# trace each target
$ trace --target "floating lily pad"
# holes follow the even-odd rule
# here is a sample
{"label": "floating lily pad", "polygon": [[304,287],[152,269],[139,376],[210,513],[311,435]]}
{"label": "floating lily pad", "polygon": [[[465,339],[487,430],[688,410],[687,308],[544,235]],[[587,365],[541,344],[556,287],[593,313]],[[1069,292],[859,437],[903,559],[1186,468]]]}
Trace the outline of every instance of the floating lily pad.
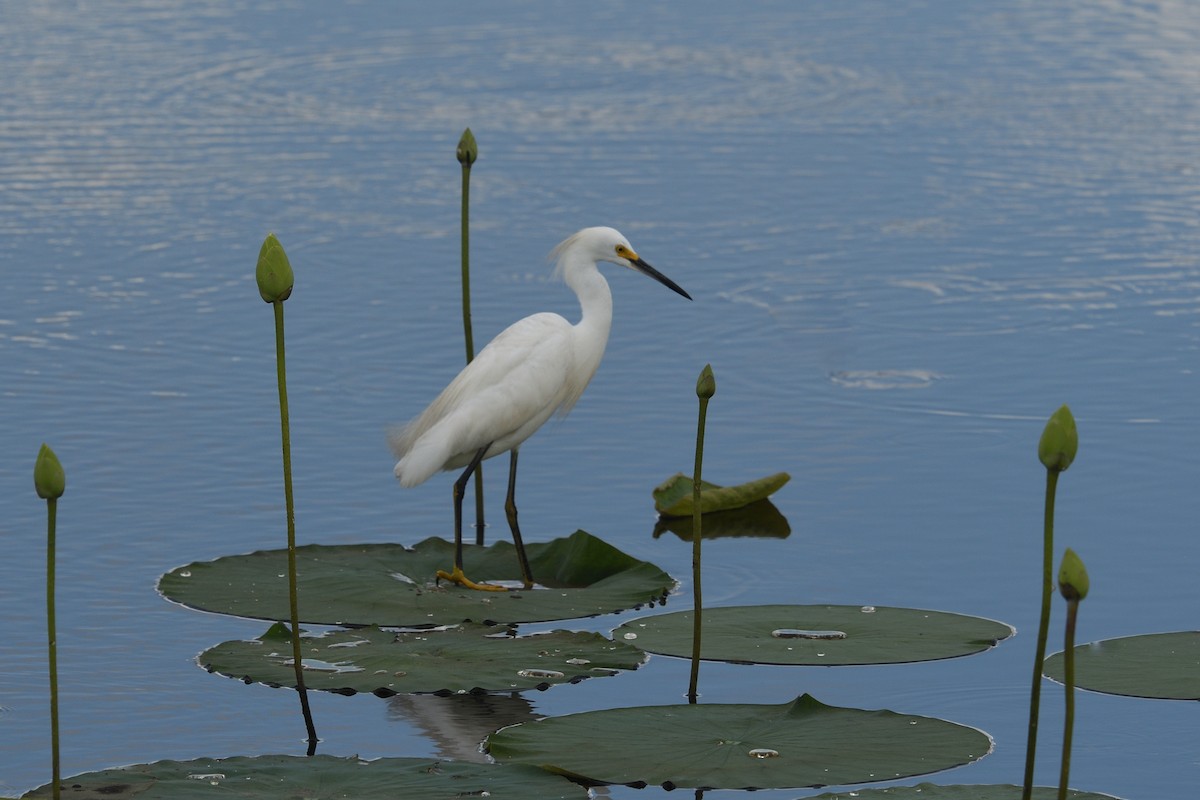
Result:
{"label": "floating lily pad", "polygon": [[[435,572],[453,565],[454,543],[434,537],[409,548],[394,544],[310,545],[297,548],[300,621],[310,624],[407,627],[455,624],[467,620],[490,624],[557,620],[600,615],[663,601],[676,582],[658,567],[628,555],[582,530],[567,537],[526,546],[537,588],[527,591],[483,592],[448,584],[435,585]],[[281,549],[227,557],[182,566],[162,576],[157,589],[168,599],[201,610],[267,620],[289,619],[286,550]],[[520,572],[513,544],[502,540],[488,547],[464,546],[464,568],[468,575],[479,581],[520,581]]]}
{"label": "floating lily pad", "polygon": [[[1013,785],[941,785],[925,782],[914,786],[907,786],[825,793],[812,798],[811,800],[1003,800],[1020,800],[1024,787]],[[1066,796],[1070,800],[1117,800],[1114,796],[1068,789]],[[1031,800],[1056,800],[1058,793],[1057,787],[1033,787]]]}
{"label": "floating lily pad", "polygon": [[[588,677],[609,676],[638,668],[648,656],[635,647],[612,641],[596,633],[561,631],[513,637],[508,629],[468,623],[447,630],[389,631],[374,627],[334,631],[318,636],[301,636],[306,688],[348,694],[367,691],[383,697],[404,693],[451,693],[545,689],[554,684],[576,683]],[[278,623],[257,640],[224,642],[200,654],[199,663],[209,671],[251,682],[295,688],[290,632]]]}
{"label": "floating lily pad", "polygon": [[[702,623],[702,659],[747,663],[821,666],[882,664],[937,660],[985,651],[1014,633],[1013,627],[996,621],[945,612],[890,607],[807,605],[771,605],[704,609]],[[691,610],[634,619],[613,631],[614,640],[630,642],[649,652],[684,657],[691,656],[693,616]]]}
{"label": "floating lily pad", "polygon": [[[751,537],[784,539],[792,533],[787,518],[769,500],[763,499],[739,508],[705,514],[703,518],[702,537],[706,539]],[[693,533],[693,516],[661,517],[657,518],[653,534],[654,538],[658,538],[666,531],[671,531],[682,540],[691,542]]]}
{"label": "floating lily pad", "polygon": [[[1075,648],[1075,676],[1077,688],[1104,693],[1157,699],[1200,700],[1200,631],[1181,631],[1177,632],[1140,635],[1106,640],[1079,646]],[[1047,676],[1059,682],[1064,680],[1064,655],[1060,652],[1049,657],[1043,670]]]}
{"label": "floating lily pad", "polygon": [[[701,512],[705,514],[742,507],[758,500],[765,499],[787,483],[790,479],[789,473],[782,472],[756,480],[726,488],[701,479]],[[677,473],[652,491],[656,509],[663,516],[685,516],[693,513],[693,478]]]}
{"label": "floating lily pad", "polygon": [[[215,797],[236,797],[251,800],[289,800],[300,797],[310,800],[331,800],[350,797],[360,800],[406,798],[438,798],[484,796],[517,800],[577,800],[588,796],[584,789],[562,778],[530,767],[492,765],[414,758],[384,758],[371,761],[330,756],[303,757],[274,755],[269,756],[158,762],[87,773],[64,779],[62,796],[86,800],[136,797],[140,800],[210,800]],[[48,784],[23,795],[24,800],[51,798],[51,788]]]}
{"label": "floating lily pad", "polygon": [[811,787],[888,780],[939,771],[976,760],[991,751],[990,737],[975,729],[932,718],[827,706],[806,694],[783,705],[676,705],[603,710],[549,718],[504,728],[486,739],[487,752],[500,761],[527,764],[590,783],[735,789]]}

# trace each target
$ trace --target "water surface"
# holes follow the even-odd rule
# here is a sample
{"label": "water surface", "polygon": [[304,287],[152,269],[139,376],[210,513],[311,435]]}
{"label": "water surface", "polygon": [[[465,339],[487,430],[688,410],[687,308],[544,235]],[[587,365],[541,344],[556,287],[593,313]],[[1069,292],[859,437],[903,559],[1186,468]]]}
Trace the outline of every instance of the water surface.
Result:
{"label": "water surface", "polygon": [[[555,3],[327,6],[319,3],[191,4],[169,0],[110,7],[58,3],[0,17],[7,91],[0,101],[0,474],[4,648],[0,648],[0,790],[19,794],[49,777],[42,601],[43,513],[28,479],[40,442],[50,441],[68,470],[68,492],[60,505],[59,638],[66,774],[167,758],[303,752],[294,693],[222,680],[195,667],[194,654],[224,639],[257,636],[264,626],[177,609],[154,594],[156,576],[179,564],[283,543],[271,318],[253,283],[254,256],[268,230],[280,235],[299,276],[287,313],[299,538],[306,542],[413,541],[450,532],[448,477],[404,493],[395,485],[382,431],[418,412],[459,367],[457,137],[469,124],[481,144],[472,184],[476,339],[538,309],[577,313],[570,291],[550,279],[544,254],[583,225],[611,224],[697,299],[692,304],[633,274],[609,272],[617,311],[604,365],[574,413],[540,432],[522,451],[521,514],[527,536],[543,540],[584,528],[685,577],[691,551],[672,536],[654,539],[650,488],[692,464],[695,375],[711,361],[719,388],[710,410],[706,477],[727,484],[786,469],[794,479],[775,499],[794,530],[786,541],[712,541],[706,587],[713,604],[824,602],[937,608],[1005,620],[1021,632],[991,654],[936,664],[822,670],[704,665],[703,701],[782,703],[807,690],[826,703],[940,716],[988,731],[996,752],[938,782],[1019,781],[1038,589],[1042,479],[1035,446],[1045,417],[1068,401],[1080,422],[1081,454],[1060,483],[1059,548],[1074,546],[1092,573],[1081,640],[1194,627],[1197,499],[1198,189],[1200,11],[1187,3],[788,3],[580,6]],[[448,719],[484,734],[501,720],[682,699],[687,664],[657,657],[637,673],[508,699],[313,697],[323,752],[340,755],[481,757]],[[1128,797],[1185,797],[1200,777],[1190,705],[1080,695],[1073,784]],[[1056,781],[1060,691],[1047,683],[1039,782]],[[488,468],[491,519],[500,523],[501,460]],[[607,632],[629,615],[577,623]],[[818,793],[793,789],[756,795],[783,800]],[[614,798],[662,795],[614,788]]]}

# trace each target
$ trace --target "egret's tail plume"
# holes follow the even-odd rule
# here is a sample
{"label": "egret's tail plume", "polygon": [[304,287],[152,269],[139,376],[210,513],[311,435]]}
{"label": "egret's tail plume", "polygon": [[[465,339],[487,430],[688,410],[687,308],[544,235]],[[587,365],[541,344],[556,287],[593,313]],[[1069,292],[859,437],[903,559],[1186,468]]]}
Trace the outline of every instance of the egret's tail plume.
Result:
{"label": "egret's tail plume", "polygon": [[390,438],[394,450],[399,458],[393,472],[403,487],[408,488],[421,484],[443,468],[449,456],[444,447],[426,437],[421,438],[404,449],[399,448],[399,436],[393,434]]}

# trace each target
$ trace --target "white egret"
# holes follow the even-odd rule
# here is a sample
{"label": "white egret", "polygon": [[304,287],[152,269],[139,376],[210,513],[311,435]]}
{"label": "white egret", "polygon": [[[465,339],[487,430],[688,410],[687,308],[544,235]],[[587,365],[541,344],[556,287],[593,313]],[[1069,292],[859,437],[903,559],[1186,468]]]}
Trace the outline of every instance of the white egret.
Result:
{"label": "white egret", "polygon": [[555,271],[577,295],[582,311],[580,322],[572,324],[558,314],[545,312],[525,317],[501,332],[460,372],[423,413],[389,437],[392,449],[399,459],[393,471],[404,488],[421,484],[437,472],[466,466],[453,486],[455,561],[452,573],[438,570],[437,577],[474,589],[503,591],[503,587],[468,580],[462,569],[462,502],[466,484],[481,461],[509,451],[510,467],[505,508],[526,590],[534,585],[517,521],[515,487],[518,447],[554,414],[565,415],[578,400],[600,364],[611,327],[612,297],[607,283],[597,266],[602,260],[641,272],[690,300],[689,294],[640,258],[625,237],[610,227],[593,227],[580,230],[557,246],[551,255],[556,261]]}

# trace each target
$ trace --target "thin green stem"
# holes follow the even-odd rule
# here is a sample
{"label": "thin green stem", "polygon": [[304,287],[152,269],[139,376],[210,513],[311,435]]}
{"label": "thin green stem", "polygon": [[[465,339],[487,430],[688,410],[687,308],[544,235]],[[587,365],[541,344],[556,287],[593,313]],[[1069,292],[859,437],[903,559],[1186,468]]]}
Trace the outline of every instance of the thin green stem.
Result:
{"label": "thin green stem", "polygon": [[469,243],[469,187],[470,165],[463,162],[462,169],[461,212],[461,269],[462,291],[462,310],[465,339],[466,360],[469,364],[474,359],[474,351],[470,302]]}
{"label": "thin green stem", "polygon": [[1044,510],[1043,561],[1042,599],[1030,697],[1030,709],[1027,739],[1027,747],[1022,800],[1030,800],[1032,793],[1036,754],[1041,688],[1050,617],[1051,599],[1054,589],[1053,574],[1053,537],[1055,496],[1059,470],[1047,469]]}
{"label": "thin green stem", "polygon": [[[469,236],[469,181],[471,165],[464,161],[462,165],[461,218],[461,258],[462,310],[467,364],[474,359],[473,334],[470,301]],[[476,519],[476,545],[483,546],[485,537],[483,470],[481,466],[476,469],[474,479]]]}
{"label": "thin green stem", "polygon": [[279,398],[287,528],[287,551],[292,652],[297,689],[308,736],[308,755],[314,755],[318,739],[313,721],[304,680],[301,653],[298,602],[295,525],[288,403],[287,399],[283,302],[278,300],[273,303],[275,320],[277,373]]}
{"label": "thin green stem", "polygon": [[703,448],[708,398],[700,396],[693,481],[692,572],[694,603],[693,620],[693,643],[688,695],[689,703],[695,703],[698,696],[698,680],[701,646],[702,616],[701,565],[702,524],[701,501],[701,476],[703,456]]}
{"label": "thin green stem", "polygon": [[467,343],[467,364],[475,358],[475,340],[470,329],[470,164],[462,164],[462,229],[461,233],[462,247],[462,331]]}
{"label": "thin green stem", "polygon": [[1074,700],[1075,680],[1075,658],[1074,648],[1077,614],[1080,600],[1068,600],[1065,630],[1064,661],[1065,683],[1065,712],[1058,800],[1065,800],[1068,790],[1075,706]]}
{"label": "thin green stem", "polygon": [[49,678],[52,758],[52,797],[56,800],[60,799],[61,787],[57,663],[55,597],[56,547],[56,498],[47,498],[47,571],[46,588]]}

